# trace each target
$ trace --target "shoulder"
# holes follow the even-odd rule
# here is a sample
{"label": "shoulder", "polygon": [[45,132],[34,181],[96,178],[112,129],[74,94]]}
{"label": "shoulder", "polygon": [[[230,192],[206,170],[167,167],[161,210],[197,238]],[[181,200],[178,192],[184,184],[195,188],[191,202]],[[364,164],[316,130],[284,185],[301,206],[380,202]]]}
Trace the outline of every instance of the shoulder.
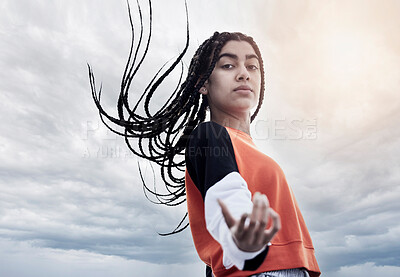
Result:
{"label": "shoulder", "polygon": [[[217,150],[219,152],[222,148],[225,152],[228,151],[233,152],[233,148],[231,139],[227,130],[225,127],[217,123],[210,121],[200,123],[192,132],[189,137],[186,147],[185,155],[194,156],[205,156],[204,152]],[[202,152],[202,155],[198,154]]]}
{"label": "shoulder", "polygon": [[206,121],[208,122],[203,122],[198,125],[192,132],[190,136],[189,140],[217,140],[222,139],[222,140],[226,139],[230,136],[229,135],[225,127],[219,124],[212,121]]}

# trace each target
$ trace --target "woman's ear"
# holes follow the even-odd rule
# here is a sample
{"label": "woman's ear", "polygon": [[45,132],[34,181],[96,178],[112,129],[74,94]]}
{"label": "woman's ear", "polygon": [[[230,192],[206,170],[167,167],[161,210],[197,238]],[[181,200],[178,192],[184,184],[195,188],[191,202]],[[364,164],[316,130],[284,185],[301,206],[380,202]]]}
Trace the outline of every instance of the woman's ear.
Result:
{"label": "woman's ear", "polygon": [[208,80],[207,79],[201,88],[200,88],[199,92],[204,95],[207,95],[208,94],[208,90],[207,88],[208,84]]}
{"label": "woman's ear", "polygon": [[208,91],[206,87],[204,86],[202,86],[199,91],[202,95],[207,95],[208,93]]}

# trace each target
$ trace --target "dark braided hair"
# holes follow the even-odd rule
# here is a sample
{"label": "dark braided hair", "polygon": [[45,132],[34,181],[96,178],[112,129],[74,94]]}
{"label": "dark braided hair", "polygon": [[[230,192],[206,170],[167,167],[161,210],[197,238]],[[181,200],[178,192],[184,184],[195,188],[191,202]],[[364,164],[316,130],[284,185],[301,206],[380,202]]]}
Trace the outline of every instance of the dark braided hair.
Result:
{"label": "dark braided hair", "polygon": [[[149,32],[143,55],[139,59],[138,54],[143,38],[143,21],[141,9],[138,2],[138,8],[141,27],[139,41],[134,49],[135,35],[130,9],[128,1],[128,10],[131,27],[132,37],[129,55],[122,79],[119,96],[117,104],[118,118],[109,115],[103,108],[100,102],[102,87],[97,93],[94,75],[88,63],[89,77],[92,95],[102,121],[111,131],[124,137],[128,148],[137,156],[148,160],[158,165],[166,190],[165,194],[158,192],[155,185],[152,189],[145,182],[139,165],[139,170],[146,198],[155,203],[170,206],[176,206],[186,201],[185,182],[184,174],[185,170],[184,152],[189,135],[196,126],[205,120],[208,104],[206,96],[202,95],[201,102],[199,90],[210,76],[218,60],[221,49],[227,42],[232,40],[249,42],[260,59],[261,81],[260,95],[257,108],[251,117],[251,122],[255,118],[263,102],[265,85],[263,61],[258,47],[251,37],[238,32],[216,32],[199,46],[190,63],[186,79],[181,83],[183,72],[183,65],[178,84],[165,104],[152,115],[149,110],[149,104],[154,93],[162,82],[179,63],[183,64],[182,59],[189,47],[189,28],[187,15],[187,34],[185,48],[170,66],[159,76],[166,64],[159,69],[139,98],[134,107],[130,107],[128,100],[130,86],[148,52],[152,33],[152,12],[151,1],[149,0]],[[171,233],[159,235],[167,235],[177,233],[185,229],[188,225],[181,227],[187,216],[187,212],[179,224]],[[144,98],[144,115],[139,115],[136,110]],[[123,128],[123,132],[115,130],[106,122],[105,118],[112,123]],[[131,141],[134,137],[137,141],[137,146],[133,147]],[[154,199],[149,199],[148,194],[153,195]]]}

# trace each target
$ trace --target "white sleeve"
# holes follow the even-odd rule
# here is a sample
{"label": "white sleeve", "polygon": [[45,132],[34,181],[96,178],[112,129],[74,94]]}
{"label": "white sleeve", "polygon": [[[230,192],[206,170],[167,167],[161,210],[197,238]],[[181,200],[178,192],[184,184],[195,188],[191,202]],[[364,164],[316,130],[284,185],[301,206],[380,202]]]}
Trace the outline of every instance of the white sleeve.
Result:
{"label": "white sleeve", "polygon": [[205,200],[204,204],[205,208],[205,217],[207,229],[216,241],[217,240],[221,245],[223,250],[223,264],[227,269],[236,266],[239,270],[243,270],[244,266],[246,260],[250,260],[254,258],[259,254],[265,250],[266,246],[256,252],[246,252],[239,249],[233,239],[230,231],[226,223],[219,205],[217,199],[222,200],[226,205],[234,218],[239,220],[243,213],[251,213],[252,211],[253,204],[251,200],[251,195],[246,182],[238,172],[231,172],[208,189],[205,196]]}

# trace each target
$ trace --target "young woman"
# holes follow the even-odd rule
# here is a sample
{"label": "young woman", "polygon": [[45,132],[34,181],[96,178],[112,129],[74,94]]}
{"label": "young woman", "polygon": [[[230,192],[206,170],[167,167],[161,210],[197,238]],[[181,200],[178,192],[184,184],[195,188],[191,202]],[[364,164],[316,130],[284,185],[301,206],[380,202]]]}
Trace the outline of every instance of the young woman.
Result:
{"label": "young woman", "polygon": [[[319,270],[310,236],[293,194],[280,167],[269,157],[258,150],[250,136],[250,124],[257,115],[264,98],[264,71],[261,53],[252,38],[241,33],[216,32],[199,47],[191,61],[186,79],[172,94],[166,103],[155,113],[150,113],[149,104],[158,86],[179,63],[186,52],[188,44],[181,54],[169,68],[159,77],[159,70],[134,107],[129,106],[128,97],[129,87],[143,60],[146,55],[151,35],[151,30],[142,59],[137,60],[142,36],[134,54],[133,39],[126,69],[123,77],[118,105],[118,118],[111,117],[100,105],[100,91],[97,95],[93,73],[88,67],[93,97],[104,123],[114,132],[124,136],[129,147],[135,154],[158,164],[168,193],[163,194],[149,188],[144,184],[146,191],[152,193],[161,204],[174,205],[187,201],[190,227],[197,252],[207,266],[206,276],[320,276]],[[124,128],[124,132],[117,131],[106,124],[103,117]],[[144,115],[139,115],[136,110],[144,98]],[[137,138],[137,148],[131,145],[129,138]],[[210,121],[204,123],[208,109],[210,113]],[[186,226],[180,229],[181,223],[173,233],[183,230]]]}

